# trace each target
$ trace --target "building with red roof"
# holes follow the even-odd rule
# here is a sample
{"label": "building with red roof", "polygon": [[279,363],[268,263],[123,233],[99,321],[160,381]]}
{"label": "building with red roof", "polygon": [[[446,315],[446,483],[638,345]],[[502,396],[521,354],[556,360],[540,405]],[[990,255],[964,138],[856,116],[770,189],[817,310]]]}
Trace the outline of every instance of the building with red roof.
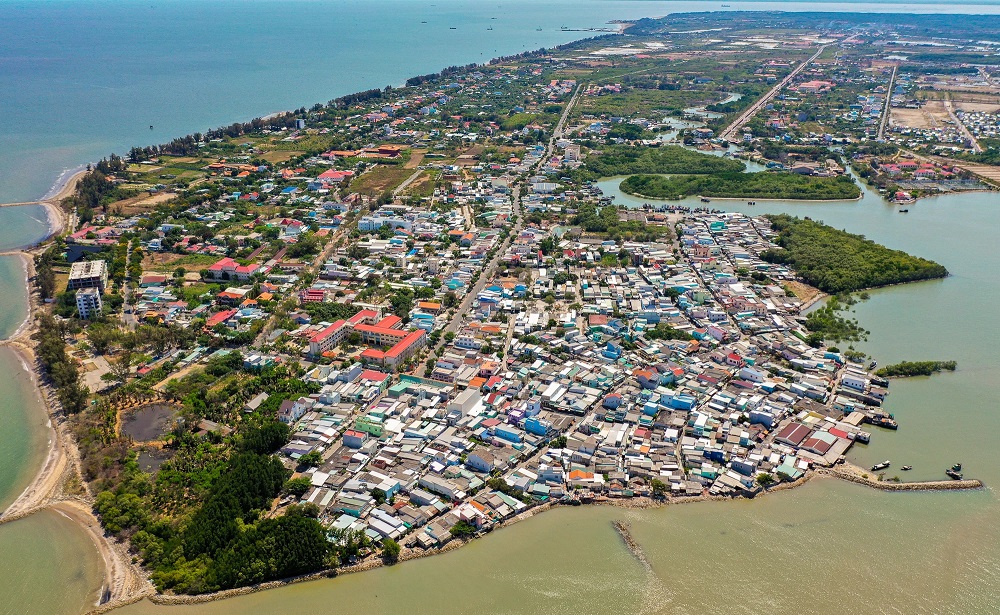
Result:
{"label": "building with red roof", "polygon": [[232,258],[226,257],[218,261],[209,267],[206,271],[206,276],[213,279],[220,280],[230,279],[244,281],[249,280],[252,275],[258,272],[261,268],[260,264],[253,263],[246,265],[241,265]]}
{"label": "building with red roof", "polygon": [[237,314],[238,310],[234,309],[230,309],[215,313],[206,320],[205,327],[207,329],[212,329],[217,325],[226,323],[231,318]]}

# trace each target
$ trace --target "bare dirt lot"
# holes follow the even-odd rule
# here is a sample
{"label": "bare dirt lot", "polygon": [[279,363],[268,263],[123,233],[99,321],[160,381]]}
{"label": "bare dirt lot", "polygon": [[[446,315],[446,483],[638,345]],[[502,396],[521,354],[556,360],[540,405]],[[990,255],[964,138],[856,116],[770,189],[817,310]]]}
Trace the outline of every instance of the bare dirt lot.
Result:
{"label": "bare dirt lot", "polygon": [[975,112],[994,113],[1000,110],[1000,100],[996,103],[990,103],[968,102],[961,101],[954,104],[954,105],[957,110],[968,112]]}
{"label": "bare dirt lot", "polygon": [[142,195],[118,201],[109,205],[110,208],[120,208],[123,214],[128,216],[151,211],[159,204],[176,197],[176,194],[172,192],[159,192],[153,195]]}
{"label": "bare dirt lot", "polygon": [[927,102],[919,109],[892,108],[890,117],[893,124],[918,129],[930,129],[939,128],[947,125],[950,118],[943,100],[932,100]]}

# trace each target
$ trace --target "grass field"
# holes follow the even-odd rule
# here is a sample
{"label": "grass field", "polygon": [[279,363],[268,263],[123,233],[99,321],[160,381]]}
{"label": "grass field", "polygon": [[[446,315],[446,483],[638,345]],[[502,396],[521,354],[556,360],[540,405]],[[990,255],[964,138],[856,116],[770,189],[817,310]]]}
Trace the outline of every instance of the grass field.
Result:
{"label": "grass field", "polygon": [[388,190],[394,189],[413,173],[413,169],[408,169],[402,166],[378,166],[364,173],[351,182],[350,191],[372,196],[376,196]]}
{"label": "grass field", "polygon": [[274,150],[261,155],[260,158],[270,163],[281,163],[304,153],[303,151],[287,150]]}
{"label": "grass field", "polygon": [[434,189],[434,178],[438,173],[435,171],[425,170],[418,178],[407,187],[405,194],[419,198],[432,196]]}
{"label": "grass field", "polygon": [[201,270],[206,268],[217,261],[220,257],[202,254],[190,254],[186,255],[165,252],[161,253],[152,253],[144,258],[143,265],[144,270],[164,272],[165,271],[172,271],[179,267],[185,267],[186,269]]}

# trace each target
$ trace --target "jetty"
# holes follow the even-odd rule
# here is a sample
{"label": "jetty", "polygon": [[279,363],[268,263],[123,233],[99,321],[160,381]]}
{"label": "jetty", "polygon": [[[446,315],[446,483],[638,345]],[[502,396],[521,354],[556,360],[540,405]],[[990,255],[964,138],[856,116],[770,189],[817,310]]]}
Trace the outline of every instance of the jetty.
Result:
{"label": "jetty", "polygon": [[623,521],[615,520],[611,524],[621,537],[626,546],[633,555],[643,566],[647,571],[651,572],[652,568],[640,546],[631,535],[629,524]]}
{"label": "jetty", "polygon": [[848,463],[844,463],[816,471],[822,475],[826,475],[886,491],[929,491],[976,490],[984,488],[984,484],[977,479],[916,481],[893,481],[879,480],[878,476],[858,466]]}

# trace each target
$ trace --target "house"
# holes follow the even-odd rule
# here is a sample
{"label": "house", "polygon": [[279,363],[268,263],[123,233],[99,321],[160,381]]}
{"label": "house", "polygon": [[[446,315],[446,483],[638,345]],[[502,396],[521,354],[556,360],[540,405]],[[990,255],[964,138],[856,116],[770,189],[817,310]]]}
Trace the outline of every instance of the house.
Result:
{"label": "house", "polygon": [[205,270],[204,276],[210,279],[217,280],[235,280],[244,281],[248,280],[256,273],[261,270],[261,265],[254,263],[247,265],[241,265],[231,258],[227,257],[218,261]]}
{"label": "house", "polygon": [[348,448],[357,449],[362,447],[366,441],[368,434],[362,431],[350,430],[350,429],[344,432],[343,441],[344,445],[348,447]]}
{"label": "house", "polygon": [[495,459],[492,453],[486,450],[477,449],[467,455],[465,464],[472,470],[478,472],[487,473],[492,472],[496,465]]}
{"label": "house", "polygon": [[796,447],[806,440],[811,431],[809,427],[800,423],[792,422],[781,430],[775,438],[776,441]]}

